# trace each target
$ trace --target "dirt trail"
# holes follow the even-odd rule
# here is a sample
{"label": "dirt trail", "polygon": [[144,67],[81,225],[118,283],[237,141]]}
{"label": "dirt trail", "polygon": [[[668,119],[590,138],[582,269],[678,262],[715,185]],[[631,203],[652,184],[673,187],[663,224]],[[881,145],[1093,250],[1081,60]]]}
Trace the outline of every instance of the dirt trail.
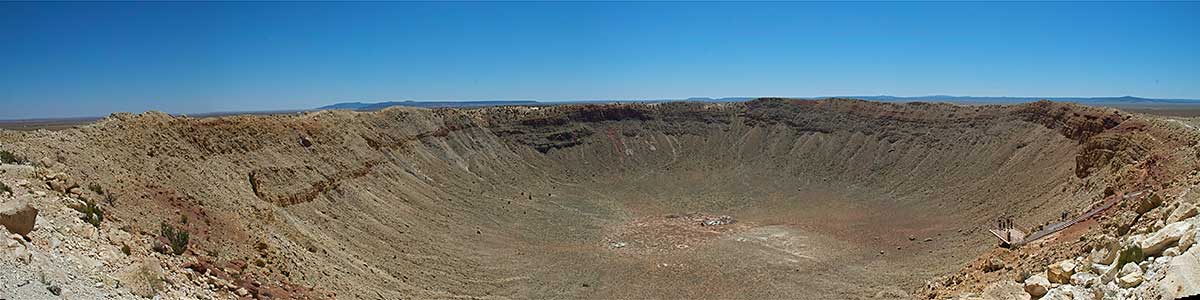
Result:
{"label": "dirt trail", "polygon": [[[986,230],[1001,215],[1015,216],[1022,225],[1054,220],[1062,210],[1082,211],[1103,200],[1105,189],[1128,192],[1148,186],[1165,187],[1196,169],[1196,132],[1182,133],[1167,123],[1102,109],[1046,102],[1009,106],[960,106],[941,104],[890,104],[841,99],[817,101],[764,99],[743,103],[666,103],[424,110],[399,107],[371,113],[329,111],[282,116],[236,116],[195,119],[154,113],[116,115],[77,130],[25,132],[0,131],[0,147],[29,158],[42,169],[65,172],[84,185],[93,182],[120,196],[114,203],[101,205],[112,216],[100,226],[150,240],[164,221],[193,233],[190,248],[167,272],[189,272],[183,265],[199,263],[238,270],[238,280],[289,291],[296,297],[352,299],[435,298],[613,298],[792,299],[903,297],[921,289],[929,279],[957,272],[996,247]],[[136,257],[165,260],[143,243],[131,243]],[[707,228],[695,220],[728,215],[737,222]],[[212,293],[237,298],[236,289],[215,288]],[[171,284],[209,288],[187,281]]]}

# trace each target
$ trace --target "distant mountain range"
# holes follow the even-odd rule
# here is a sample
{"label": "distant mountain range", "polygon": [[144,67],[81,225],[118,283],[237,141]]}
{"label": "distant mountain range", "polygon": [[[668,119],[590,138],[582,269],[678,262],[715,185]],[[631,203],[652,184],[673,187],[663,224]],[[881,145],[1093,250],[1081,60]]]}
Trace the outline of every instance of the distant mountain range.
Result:
{"label": "distant mountain range", "polygon": [[736,98],[721,98],[717,99],[707,98],[669,99],[637,100],[575,100],[553,101],[515,100],[474,100],[452,101],[393,101],[369,103],[363,102],[345,102],[315,108],[319,110],[338,109],[368,111],[378,110],[389,107],[396,106],[432,108],[454,108],[496,106],[519,105],[529,105],[581,104],[594,103],[633,102],[660,102],[683,101],[712,102],[731,102],[752,100],[754,97],[740,97]]}
{"label": "distant mountain range", "polygon": [[[802,99],[845,98],[850,98],[884,102],[942,102],[964,104],[1011,104],[1047,100],[1095,105],[1121,107],[1172,106],[1200,106],[1200,99],[1156,99],[1127,96],[1119,97],[987,97],[936,95],[905,97],[879,95],[877,96],[842,96],[820,97],[788,97]],[[337,109],[368,111],[378,110],[393,106],[399,106],[433,108],[454,108],[517,105],[544,105],[631,102],[653,103],[679,101],[704,102],[737,102],[753,100],[759,97],[728,97],[722,98],[692,97],[684,99],[605,100],[573,100],[551,101],[517,100],[478,100],[456,101],[394,101],[370,103],[358,102],[348,102],[319,107],[318,110]]]}
{"label": "distant mountain range", "polygon": [[516,105],[539,105],[540,103],[536,101],[516,100],[495,100],[473,101],[395,101],[371,103],[354,102],[339,103],[321,107],[317,109],[336,109],[359,110],[366,111],[377,110],[393,106],[423,107],[428,108],[453,107],[472,107],[493,106]]}

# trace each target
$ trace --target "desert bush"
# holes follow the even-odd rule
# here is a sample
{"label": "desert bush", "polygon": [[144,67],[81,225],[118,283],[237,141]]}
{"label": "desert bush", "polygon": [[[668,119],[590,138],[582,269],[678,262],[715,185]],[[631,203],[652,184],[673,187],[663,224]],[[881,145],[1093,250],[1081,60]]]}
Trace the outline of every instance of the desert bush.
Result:
{"label": "desert bush", "polygon": [[92,201],[88,200],[81,205],[75,205],[70,207],[84,215],[80,216],[82,220],[98,228],[103,220],[104,218],[104,213],[102,209]]}
{"label": "desert bush", "polygon": [[88,189],[98,195],[105,195],[105,193],[103,189],[100,185],[95,183],[92,183],[88,185]]}
{"label": "desert bush", "polygon": [[131,255],[131,249],[127,244],[123,244],[120,250],[121,250],[122,253],[128,256],[129,255]]}
{"label": "desert bush", "polygon": [[11,152],[6,150],[0,150],[0,163],[4,163],[9,164],[22,162],[23,159]]}
{"label": "desert bush", "polygon": [[189,241],[189,233],[183,230],[178,230],[172,226],[165,223],[165,222],[161,224],[161,234],[169,243],[171,251],[174,255],[181,255],[185,251]]}
{"label": "desert bush", "polygon": [[110,193],[104,195],[104,199],[105,203],[111,206],[115,205],[117,198],[114,194]]}
{"label": "desert bush", "polygon": [[1120,269],[1124,264],[1129,263],[1138,263],[1144,260],[1145,258],[1143,251],[1139,246],[1133,245],[1121,250],[1119,254],[1118,260],[1117,269]]}
{"label": "desert bush", "polygon": [[12,189],[4,183],[0,182],[0,195],[2,195],[8,193],[12,193]]}

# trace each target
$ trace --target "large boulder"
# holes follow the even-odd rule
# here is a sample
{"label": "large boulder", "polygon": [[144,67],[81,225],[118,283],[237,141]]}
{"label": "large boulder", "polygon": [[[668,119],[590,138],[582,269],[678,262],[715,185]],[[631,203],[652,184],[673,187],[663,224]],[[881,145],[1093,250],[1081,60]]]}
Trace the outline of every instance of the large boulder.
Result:
{"label": "large boulder", "polygon": [[981,271],[988,272],[992,272],[1004,269],[1006,265],[1004,261],[998,258],[992,258],[987,260],[983,266]]}
{"label": "large boulder", "polygon": [[1180,203],[1169,216],[1166,222],[1171,223],[1181,221],[1188,218],[1195,216],[1200,212],[1195,204],[1188,203]]}
{"label": "large boulder", "polygon": [[1149,195],[1144,197],[1139,198],[1136,203],[1135,209],[1138,214],[1144,214],[1155,208],[1159,207],[1163,202],[1163,198],[1158,194],[1153,192]]}
{"label": "large boulder", "polygon": [[1188,222],[1175,222],[1165,226],[1161,229],[1147,236],[1139,242],[1139,246],[1143,249],[1143,253],[1147,256],[1160,256],[1163,250],[1174,245],[1187,233],[1192,229],[1193,225]]}
{"label": "large boulder", "polygon": [[1046,277],[1040,274],[1035,275],[1031,276],[1024,281],[1024,290],[1033,298],[1039,298],[1046,294],[1050,288],[1051,284]]}
{"label": "large boulder", "polygon": [[1171,258],[1166,270],[1165,275],[1157,284],[1155,288],[1162,298],[1169,299],[1175,299],[1182,298],[1186,296],[1193,296],[1200,295],[1200,247],[1193,247],[1192,249],[1178,256]]}
{"label": "large boulder", "polygon": [[65,173],[59,172],[47,174],[44,178],[48,187],[52,190],[61,194],[66,194],[73,188],[79,187],[73,177]]}
{"label": "large boulder", "polygon": [[1113,216],[1107,224],[1116,230],[1117,235],[1124,235],[1130,232],[1131,229],[1137,220],[1139,214],[1133,211],[1123,210]]}
{"label": "large boulder", "polygon": [[1132,288],[1136,287],[1142,283],[1144,279],[1142,273],[1135,273],[1119,277],[1116,281],[1117,285],[1122,288]]}
{"label": "large boulder", "polygon": [[1099,284],[1100,280],[1099,276],[1091,273],[1082,272],[1073,274],[1071,277],[1071,284],[1078,286],[1085,287],[1091,287]]}
{"label": "large boulder", "polygon": [[1181,252],[1184,252],[1189,250],[1191,246],[1195,244],[1197,240],[1197,236],[1200,235],[1200,228],[1194,228],[1183,235],[1178,243],[1178,247]]}
{"label": "large boulder", "polygon": [[1170,247],[1163,251],[1162,256],[1163,257],[1170,257],[1177,256],[1181,254],[1181,250],[1177,247]]}
{"label": "large boulder", "polygon": [[27,203],[19,201],[13,201],[0,204],[0,226],[4,227],[10,232],[18,234],[26,237],[33,229],[38,214],[38,210]]}
{"label": "large boulder", "polygon": [[1130,263],[1124,265],[1120,271],[1119,276],[1116,281],[1118,286],[1122,288],[1132,288],[1141,284],[1144,278],[1142,269],[1136,264]]}
{"label": "large boulder", "polygon": [[1117,239],[1109,235],[1105,235],[1095,241],[1093,247],[1092,253],[1090,255],[1091,262],[1107,265],[1111,264],[1117,257],[1120,251],[1120,244]]}
{"label": "large boulder", "polygon": [[1047,279],[1053,283],[1063,284],[1070,283],[1070,277],[1074,274],[1076,265],[1074,261],[1070,260],[1064,260],[1049,266],[1047,272]]}

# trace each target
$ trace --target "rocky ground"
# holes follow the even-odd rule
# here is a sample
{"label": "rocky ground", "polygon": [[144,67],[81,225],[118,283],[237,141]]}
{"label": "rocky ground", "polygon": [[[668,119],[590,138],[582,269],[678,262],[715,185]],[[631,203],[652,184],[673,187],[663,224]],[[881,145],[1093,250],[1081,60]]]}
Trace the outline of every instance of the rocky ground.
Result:
{"label": "rocky ground", "polygon": [[[1193,186],[1168,197],[1153,195],[1139,199],[1140,206],[1132,211],[1142,211],[1133,220],[1116,217],[1101,217],[1100,223],[1093,224],[1083,232],[1066,231],[1018,249],[999,249],[982,257],[958,273],[929,282],[923,291],[931,298],[950,296],[961,299],[1174,299],[1200,294],[1200,247],[1193,247],[1200,236],[1200,219],[1197,215],[1197,203],[1200,198],[1200,187]],[[1055,249],[1056,244],[1068,244],[1084,249]],[[1083,253],[1078,256],[1057,260],[1064,253]]]}
{"label": "rocky ground", "polygon": [[[178,272],[163,272],[188,262],[187,258],[146,251],[141,247],[122,248],[128,245],[147,245],[155,242],[152,238],[120,228],[109,226],[96,227],[80,218],[84,214],[70,207],[84,204],[83,191],[76,186],[73,193],[61,194],[49,189],[45,182],[68,177],[49,169],[20,164],[2,164],[0,168],[0,181],[12,190],[5,195],[0,195],[4,209],[0,209],[0,218],[6,225],[0,231],[6,238],[3,245],[4,260],[0,261],[0,269],[6,270],[0,276],[0,299],[136,299],[156,297],[171,299],[230,299],[230,292],[212,289],[207,276],[183,269]],[[8,225],[20,223],[32,224],[32,230],[23,234],[8,232]],[[20,218],[14,211],[35,211],[36,218]]]}
{"label": "rocky ground", "polygon": [[[1198,247],[1190,247],[1197,225],[1188,205],[1195,205],[1200,134],[1194,119],[1168,119],[1052,102],[1004,106],[961,106],[942,104],[890,104],[841,99],[817,101],[762,99],[750,102],[587,105],[433,110],[398,108],[366,113],[330,111],[275,116],[175,117],[159,113],[117,114],[81,128],[58,131],[0,131],[0,147],[21,162],[0,165],[0,181],[13,191],[0,194],[0,220],[6,229],[0,276],[0,298],[336,299],[689,298],[712,299],[1030,298],[1066,295],[1153,299],[1187,293]],[[987,231],[999,217],[1010,217],[1024,230],[1057,220],[1063,211],[1076,215],[1108,199],[1139,193],[1096,217],[1039,241],[1014,248],[999,247]]]}

